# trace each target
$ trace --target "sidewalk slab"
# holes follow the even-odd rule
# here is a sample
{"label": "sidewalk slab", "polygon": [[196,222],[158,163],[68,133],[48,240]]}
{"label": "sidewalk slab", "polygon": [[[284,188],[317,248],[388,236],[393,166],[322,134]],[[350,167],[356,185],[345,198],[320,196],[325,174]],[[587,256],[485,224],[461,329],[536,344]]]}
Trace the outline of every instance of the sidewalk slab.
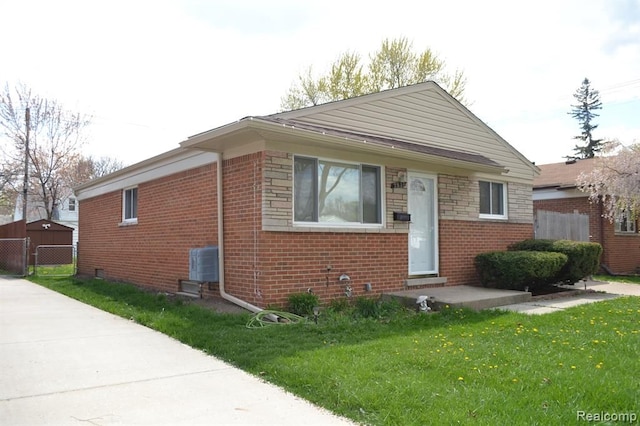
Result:
{"label": "sidewalk slab", "polygon": [[0,424],[23,425],[107,425],[111,424],[144,425],[196,425],[205,424],[254,425],[352,425],[351,421],[344,419],[204,353],[148,328],[89,306],[25,280],[0,277]]}
{"label": "sidewalk slab", "polygon": [[576,296],[571,296],[549,300],[541,300],[518,304],[507,305],[498,307],[498,309],[529,314],[542,314],[554,312],[583,304],[612,299],[620,296],[617,295],[602,293],[589,293]]}

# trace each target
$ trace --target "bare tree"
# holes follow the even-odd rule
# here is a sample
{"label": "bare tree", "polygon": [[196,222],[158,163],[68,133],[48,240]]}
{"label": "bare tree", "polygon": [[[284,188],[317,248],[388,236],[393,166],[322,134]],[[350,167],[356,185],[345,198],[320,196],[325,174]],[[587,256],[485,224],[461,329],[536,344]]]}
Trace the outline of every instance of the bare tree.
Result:
{"label": "bare tree", "polygon": [[91,157],[83,157],[77,162],[75,173],[73,177],[74,181],[72,186],[78,185],[93,179],[107,175],[123,168],[124,164],[121,161],[111,157],[104,157],[96,158],[89,156]]}
{"label": "bare tree", "polygon": [[37,204],[46,211],[47,219],[51,219],[61,201],[71,194],[70,177],[81,158],[81,148],[85,141],[84,132],[90,121],[90,117],[80,113],[70,112],[55,100],[45,98],[33,93],[26,85],[19,83],[12,89],[7,83],[0,94],[0,129],[6,137],[0,147],[3,157],[2,174],[7,176],[7,183],[4,188],[19,193],[24,184],[21,180],[25,173],[24,164],[27,136],[27,128],[26,109],[30,110],[28,148],[29,179],[26,192],[30,203]]}

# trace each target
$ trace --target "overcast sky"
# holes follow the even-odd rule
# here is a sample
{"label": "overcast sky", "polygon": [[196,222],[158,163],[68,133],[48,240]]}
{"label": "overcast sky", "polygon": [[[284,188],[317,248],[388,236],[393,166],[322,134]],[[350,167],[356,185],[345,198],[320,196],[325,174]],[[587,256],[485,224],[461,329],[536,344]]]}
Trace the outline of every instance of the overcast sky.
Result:
{"label": "overcast sky", "polygon": [[408,37],[416,52],[430,48],[446,61],[450,70],[463,69],[468,79],[466,97],[471,101],[470,110],[536,164],[564,161],[577,142],[571,138],[580,132],[577,122],[568,115],[575,91],[586,76],[600,93],[603,104],[595,137],[617,138],[624,143],[640,142],[640,0],[543,0],[524,2],[511,0],[333,1],[329,0],[213,1],[61,1],[0,0],[0,36],[3,41],[0,59],[0,83],[23,81],[39,94],[60,100],[67,108],[93,115],[89,144],[85,148],[86,155],[116,157],[128,165],[177,147],[188,136],[253,115],[277,113],[281,98],[301,73],[311,66],[322,72],[343,52],[357,52],[366,58],[387,38]]}

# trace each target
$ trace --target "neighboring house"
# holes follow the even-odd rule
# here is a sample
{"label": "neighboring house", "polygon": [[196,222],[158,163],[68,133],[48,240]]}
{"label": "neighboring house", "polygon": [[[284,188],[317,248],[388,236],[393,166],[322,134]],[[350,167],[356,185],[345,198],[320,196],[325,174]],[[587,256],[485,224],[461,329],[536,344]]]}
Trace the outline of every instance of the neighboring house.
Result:
{"label": "neighboring house", "polygon": [[588,173],[592,171],[597,159],[588,159],[543,165],[539,166],[541,173],[534,180],[533,200],[535,215],[540,211],[566,213],[576,213],[588,216],[588,237],[590,241],[600,243],[604,249],[601,261],[602,268],[607,272],[617,274],[629,274],[638,272],[640,268],[640,237],[637,220],[633,221],[622,211],[613,223],[607,219],[603,217],[604,207],[602,203],[593,203],[589,201],[587,193],[581,191],[577,186],[578,176],[582,173]]}
{"label": "neighboring house", "polygon": [[[254,306],[284,305],[290,293],[313,292],[324,302],[337,297],[371,295],[416,286],[478,284],[473,258],[480,252],[505,249],[510,243],[533,237],[532,182],[538,168],[433,81],[269,116],[249,117],[190,137],[176,149],[79,186],[75,191],[80,207],[79,273],[120,280],[174,293],[190,275],[190,249],[217,245],[220,254],[219,275],[220,290]],[[203,296],[216,294],[217,285],[201,285]]]}
{"label": "neighboring house", "polygon": [[[53,215],[52,220],[57,223],[73,229],[73,244],[76,245],[78,241],[78,206],[76,197],[72,195],[62,200],[55,210]],[[27,222],[29,223],[45,219],[47,219],[47,212],[42,201],[33,201],[28,198],[27,215]],[[23,219],[23,210],[22,193],[17,196],[15,209],[13,217],[13,221],[18,221]]]}

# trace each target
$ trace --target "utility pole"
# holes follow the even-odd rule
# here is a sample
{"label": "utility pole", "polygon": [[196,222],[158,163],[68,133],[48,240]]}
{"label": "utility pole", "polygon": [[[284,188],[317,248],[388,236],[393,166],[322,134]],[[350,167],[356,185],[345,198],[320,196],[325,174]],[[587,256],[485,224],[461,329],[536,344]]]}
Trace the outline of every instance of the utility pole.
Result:
{"label": "utility pole", "polygon": [[27,106],[25,113],[26,130],[25,145],[25,154],[24,173],[23,196],[23,219],[26,225],[27,219],[27,197],[28,187],[29,165],[29,143],[30,121],[30,110]]}

